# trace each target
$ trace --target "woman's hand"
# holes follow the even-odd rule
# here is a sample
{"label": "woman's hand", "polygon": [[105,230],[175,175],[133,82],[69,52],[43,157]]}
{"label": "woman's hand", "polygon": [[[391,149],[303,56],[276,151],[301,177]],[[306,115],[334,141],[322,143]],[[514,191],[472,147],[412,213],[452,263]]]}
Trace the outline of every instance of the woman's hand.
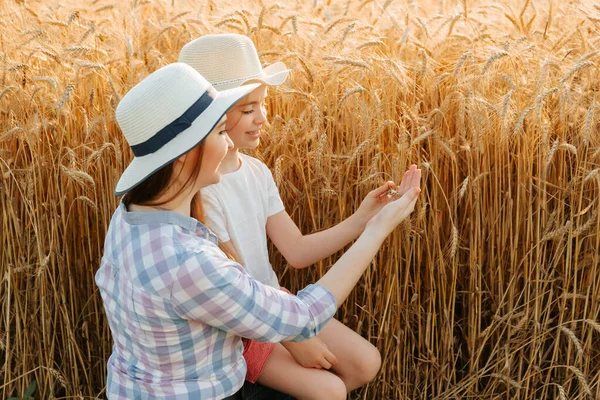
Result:
{"label": "woman's hand", "polygon": [[369,192],[357,210],[354,215],[362,225],[363,230],[369,221],[382,210],[385,206],[401,197],[411,188],[419,185],[421,171],[413,164],[405,173],[400,185],[396,188],[394,182],[390,181],[375,189]]}
{"label": "woman's hand", "polygon": [[335,356],[319,338],[313,336],[313,338],[300,342],[283,342],[282,344],[290,353],[297,363],[306,368],[328,369],[337,363],[337,359]]}
{"label": "woman's hand", "polygon": [[405,173],[402,182],[394,195],[383,194],[386,203],[377,214],[372,217],[367,224],[367,228],[374,234],[386,236],[401,222],[411,214],[414,209],[418,196],[421,191],[420,186],[421,170],[412,165],[409,170]]}

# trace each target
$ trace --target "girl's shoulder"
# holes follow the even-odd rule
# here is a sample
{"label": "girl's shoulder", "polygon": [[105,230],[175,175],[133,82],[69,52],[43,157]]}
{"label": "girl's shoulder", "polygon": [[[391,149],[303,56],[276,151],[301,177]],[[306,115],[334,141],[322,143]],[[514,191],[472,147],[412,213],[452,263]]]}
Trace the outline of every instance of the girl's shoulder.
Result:
{"label": "girl's shoulder", "polygon": [[240,154],[241,159],[243,168],[245,168],[247,174],[257,175],[259,177],[264,178],[270,176],[270,171],[268,167],[265,163],[258,159],[245,154]]}
{"label": "girl's shoulder", "polygon": [[264,162],[263,162],[257,158],[250,156],[249,155],[240,153],[240,157],[242,161],[242,165],[250,166],[254,167],[258,167],[262,169],[268,169],[268,168]]}

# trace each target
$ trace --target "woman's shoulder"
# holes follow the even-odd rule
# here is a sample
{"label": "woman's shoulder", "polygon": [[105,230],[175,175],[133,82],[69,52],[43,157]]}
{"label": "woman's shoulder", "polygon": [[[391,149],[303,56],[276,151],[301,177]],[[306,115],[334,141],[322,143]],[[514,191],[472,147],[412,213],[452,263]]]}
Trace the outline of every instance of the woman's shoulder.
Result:
{"label": "woman's shoulder", "polygon": [[237,263],[228,258],[226,254],[218,247],[217,243],[205,238],[199,237],[195,241],[185,243],[185,249],[180,255],[179,267],[176,274],[179,279],[182,276],[192,276],[196,279],[202,279],[215,273],[220,274],[227,273],[223,268],[233,266],[238,267]]}

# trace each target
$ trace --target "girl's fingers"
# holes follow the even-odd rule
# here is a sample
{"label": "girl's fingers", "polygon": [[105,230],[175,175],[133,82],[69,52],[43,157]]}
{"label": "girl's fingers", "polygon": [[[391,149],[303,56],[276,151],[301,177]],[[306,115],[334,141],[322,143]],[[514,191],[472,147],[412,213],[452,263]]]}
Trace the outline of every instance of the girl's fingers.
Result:
{"label": "girl's fingers", "polygon": [[393,190],[395,188],[397,195],[402,196],[408,191],[412,188],[418,188],[420,185],[421,174],[421,170],[416,168],[418,167],[413,163],[409,168],[404,174],[402,179],[400,185],[396,187],[393,181],[389,181],[377,188],[370,192],[369,195],[375,198],[380,199],[385,195],[386,195],[389,190]]}
{"label": "girl's fingers", "polygon": [[326,369],[330,369],[332,366],[332,364],[324,358],[321,361],[321,366]]}
{"label": "girl's fingers", "polygon": [[387,191],[391,189],[395,186],[394,182],[390,181],[387,182],[381,186],[373,190],[370,194],[372,196],[376,198],[379,198],[386,194]]}
{"label": "girl's fingers", "polygon": [[374,197],[381,197],[383,194],[395,186],[394,182],[390,181],[387,181],[387,182],[372,191]]}
{"label": "girl's fingers", "polygon": [[332,353],[330,351],[326,353],[325,354],[325,358],[332,366],[337,364],[338,361],[336,356]]}

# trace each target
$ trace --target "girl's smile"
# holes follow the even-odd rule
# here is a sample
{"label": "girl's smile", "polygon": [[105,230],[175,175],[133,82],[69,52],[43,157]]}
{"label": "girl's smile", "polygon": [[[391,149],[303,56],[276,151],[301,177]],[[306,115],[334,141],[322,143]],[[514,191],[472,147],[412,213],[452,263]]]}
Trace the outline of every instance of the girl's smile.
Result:
{"label": "girl's smile", "polygon": [[261,85],[249,94],[227,113],[227,132],[234,145],[234,151],[241,149],[248,149],[252,150],[257,148],[260,142],[261,128],[267,121],[265,102],[267,94],[267,89],[266,85]]}
{"label": "girl's smile", "polygon": [[260,138],[261,134],[260,130],[254,130],[256,131],[247,132],[247,134],[250,138],[255,140]]}

